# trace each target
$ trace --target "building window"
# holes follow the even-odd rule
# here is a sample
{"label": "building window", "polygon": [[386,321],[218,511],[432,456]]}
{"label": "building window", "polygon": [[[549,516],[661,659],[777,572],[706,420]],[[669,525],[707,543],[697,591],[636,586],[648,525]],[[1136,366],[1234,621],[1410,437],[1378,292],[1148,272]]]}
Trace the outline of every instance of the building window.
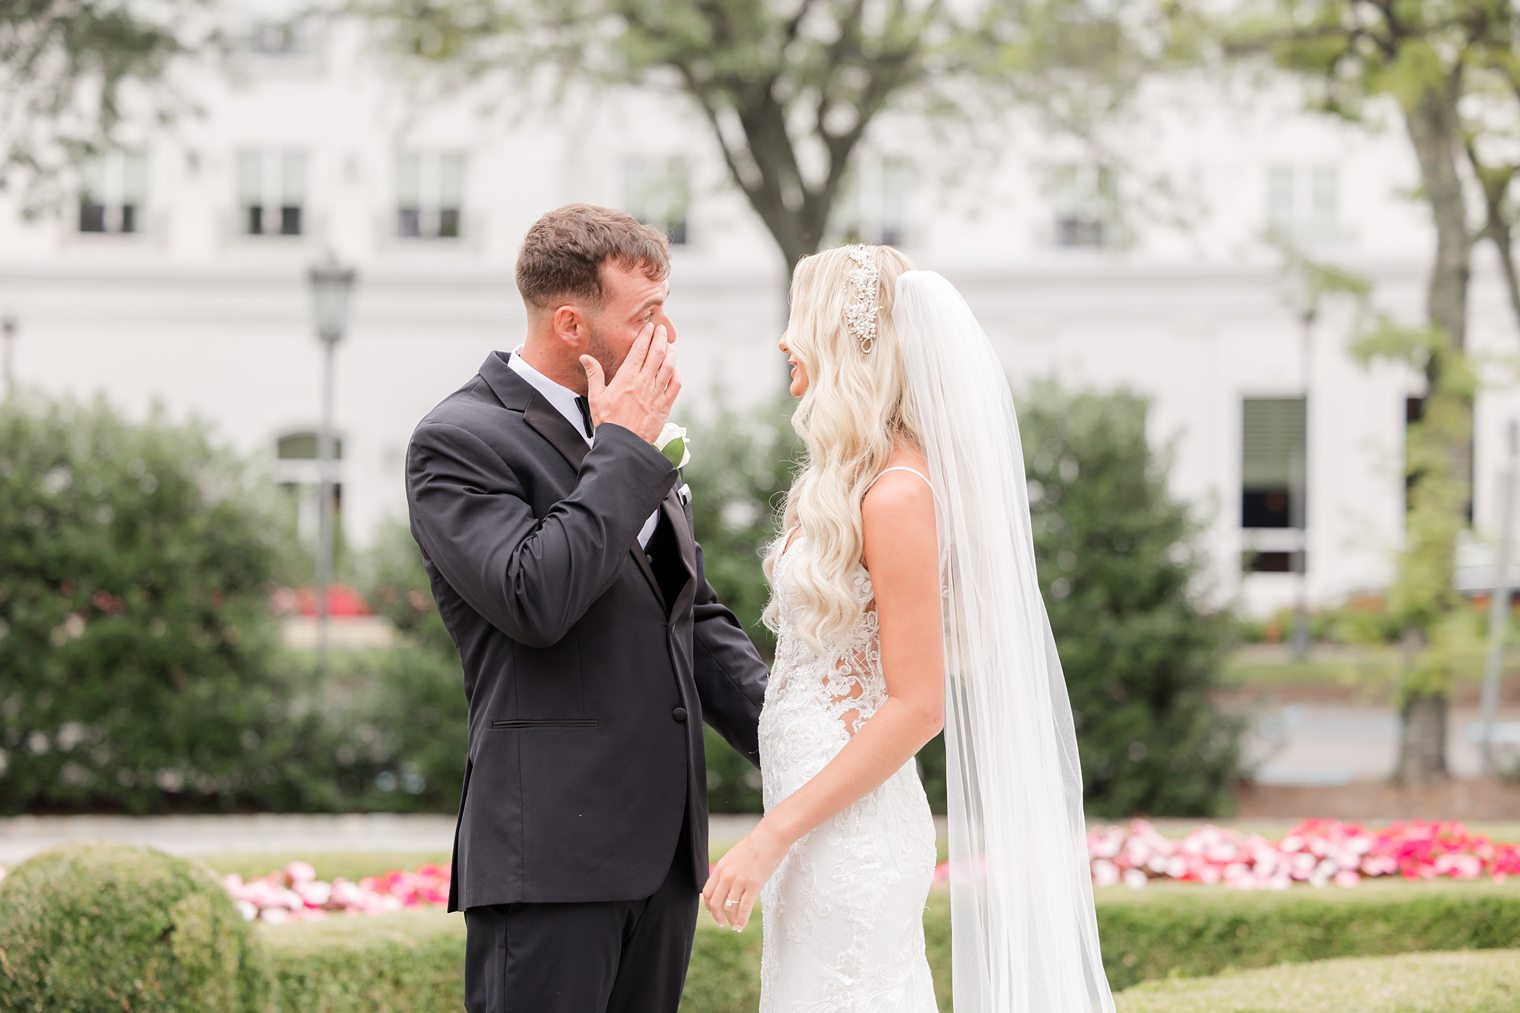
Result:
{"label": "building window", "polygon": [[862,243],[899,246],[904,243],[906,227],[906,200],[910,181],[907,164],[900,159],[861,157],[857,162],[847,183],[836,201],[832,217],[838,226],[831,230],[839,243]]}
{"label": "building window", "polygon": [[245,151],[239,155],[238,176],[240,231],[248,236],[300,236],[304,232],[303,211],[305,200],[306,158],[300,152],[279,152]]}
{"label": "building window", "polygon": [[1295,165],[1277,164],[1269,167],[1267,186],[1267,217],[1269,228],[1275,235],[1304,242],[1323,242],[1335,239],[1339,231],[1338,214],[1338,173],[1334,165]]}
{"label": "building window", "polygon": [[1062,248],[1101,248],[1111,245],[1116,238],[1112,224],[1117,203],[1117,193],[1113,174],[1107,167],[1090,163],[1069,165],[1063,168],[1049,187],[1049,196],[1054,215],[1053,228],[1053,245]]}
{"label": "building window", "polygon": [[665,232],[672,244],[683,245],[687,243],[690,202],[689,168],[685,159],[678,155],[665,159],[633,158],[625,163],[623,173],[624,208],[635,218]]}
{"label": "building window", "polygon": [[1241,525],[1246,550],[1243,564],[1248,572],[1279,572],[1293,569],[1292,560],[1296,555],[1302,561],[1306,508],[1306,400],[1302,397],[1276,397],[1272,398],[1245,398],[1242,405]]}
{"label": "building window", "polygon": [[[318,537],[320,519],[319,494],[321,473],[318,455],[318,433],[311,431],[300,431],[277,438],[274,476],[279,486],[288,495],[296,521],[298,533],[303,540],[315,544]],[[332,505],[335,531],[341,530],[337,521],[341,514],[342,497],[341,468],[343,457],[343,441],[334,435],[332,468]]]}
{"label": "building window", "polygon": [[131,234],[142,229],[147,187],[147,161],[145,153],[138,151],[119,151],[90,157],[80,165],[80,183],[78,228],[81,233],[108,233]]}
{"label": "building window", "polygon": [[[1426,400],[1423,396],[1412,396],[1405,399],[1405,512],[1410,509],[1412,492],[1419,478],[1418,471],[1411,466],[1409,428],[1423,420]],[[1474,521],[1474,508],[1473,483],[1475,452],[1475,429],[1469,439],[1465,463],[1466,496],[1464,514],[1467,523],[1470,528]]]}
{"label": "building window", "polygon": [[465,160],[463,154],[406,152],[399,156],[397,167],[397,236],[408,239],[455,239],[462,235],[462,204],[465,176]]}

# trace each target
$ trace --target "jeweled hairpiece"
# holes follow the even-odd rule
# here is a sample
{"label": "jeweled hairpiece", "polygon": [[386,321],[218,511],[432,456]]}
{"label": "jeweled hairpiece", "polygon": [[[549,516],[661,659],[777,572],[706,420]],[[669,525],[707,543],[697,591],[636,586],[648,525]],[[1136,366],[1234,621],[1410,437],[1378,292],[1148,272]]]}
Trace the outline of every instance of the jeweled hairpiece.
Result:
{"label": "jeweled hairpiece", "polygon": [[873,349],[877,334],[878,296],[880,272],[875,260],[866,246],[861,243],[848,248],[848,256],[857,266],[848,273],[847,279],[853,290],[854,298],[845,306],[845,316],[848,330],[856,339],[863,353],[869,353]]}

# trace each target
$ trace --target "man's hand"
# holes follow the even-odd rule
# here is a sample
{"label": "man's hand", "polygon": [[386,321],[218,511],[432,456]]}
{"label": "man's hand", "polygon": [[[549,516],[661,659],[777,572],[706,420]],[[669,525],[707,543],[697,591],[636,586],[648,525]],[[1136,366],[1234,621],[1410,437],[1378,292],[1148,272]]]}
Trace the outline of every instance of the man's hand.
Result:
{"label": "man's hand", "polygon": [[675,367],[674,353],[667,340],[665,326],[646,325],[635,340],[627,356],[610,383],[605,381],[601,366],[592,356],[582,355],[579,360],[586,372],[589,406],[594,425],[606,422],[621,425],[650,443],[659,435],[682,385]]}

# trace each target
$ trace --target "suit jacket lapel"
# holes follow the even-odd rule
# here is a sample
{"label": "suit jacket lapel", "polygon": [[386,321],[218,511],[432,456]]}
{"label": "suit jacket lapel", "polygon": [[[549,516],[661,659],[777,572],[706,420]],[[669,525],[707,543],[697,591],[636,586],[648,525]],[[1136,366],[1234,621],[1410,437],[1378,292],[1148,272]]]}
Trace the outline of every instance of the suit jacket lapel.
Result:
{"label": "suit jacket lapel", "polygon": [[695,541],[686,521],[685,513],[680,502],[678,493],[674,488],[661,503],[661,509],[665,522],[670,524],[675,538],[685,575],[684,583],[674,602],[668,603],[672,615],[681,609],[694,593],[696,570]]}
{"label": "suit jacket lapel", "polygon": [[535,390],[524,411],[524,420],[551,444],[577,471],[589,449],[582,435],[576,431],[564,417]]}

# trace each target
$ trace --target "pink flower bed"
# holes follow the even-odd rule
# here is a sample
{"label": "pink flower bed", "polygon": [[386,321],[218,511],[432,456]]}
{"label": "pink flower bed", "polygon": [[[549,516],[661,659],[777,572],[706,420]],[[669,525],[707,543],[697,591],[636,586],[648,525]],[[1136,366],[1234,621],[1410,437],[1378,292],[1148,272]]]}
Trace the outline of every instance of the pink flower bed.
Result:
{"label": "pink flower bed", "polygon": [[247,882],[233,873],[223,877],[223,882],[246,919],[279,924],[294,919],[320,918],[334,912],[372,914],[428,906],[441,906],[447,903],[450,874],[449,866],[426,865],[414,872],[396,871],[360,879],[357,883],[341,878],[328,882],[317,879],[313,868],[305,862],[295,862],[282,869]]}
{"label": "pink flower bed", "polygon": [[[1088,843],[1094,884],[1142,887],[1155,880],[1211,884],[1246,889],[1284,889],[1294,884],[1354,886],[1365,879],[1398,876],[1407,880],[1502,880],[1520,873],[1520,844],[1495,843],[1455,822],[1399,822],[1378,830],[1332,820],[1303,821],[1279,841],[1215,826],[1203,826],[1178,841],[1164,837],[1146,820],[1136,819],[1125,825],[1096,826],[1089,830]],[[246,919],[274,923],[321,917],[340,912],[369,914],[446,904],[450,874],[449,865],[426,865],[415,871],[394,871],[353,882],[340,878],[328,882],[317,879],[312,865],[299,862],[247,882],[237,875],[223,876],[223,882]],[[938,865],[935,884],[948,882],[948,863]]]}
{"label": "pink flower bed", "polygon": [[1399,821],[1379,830],[1333,820],[1307,820],[1277,841],[1216,826],[1203,826],[1180,840],[1166,839],[1146,820],[1133,820],[1129,824],[1097,827],[1087,834],[1094,884],[1141,887],[1154,880],[1217,884],[1244,889],[1284,889],[1298,881],[1315,885],[1355,886],[1364,879],[1395,876],[1410,880],[1506,878],[1520,872],[1520,845],[1493,842],[1454,822]]}

